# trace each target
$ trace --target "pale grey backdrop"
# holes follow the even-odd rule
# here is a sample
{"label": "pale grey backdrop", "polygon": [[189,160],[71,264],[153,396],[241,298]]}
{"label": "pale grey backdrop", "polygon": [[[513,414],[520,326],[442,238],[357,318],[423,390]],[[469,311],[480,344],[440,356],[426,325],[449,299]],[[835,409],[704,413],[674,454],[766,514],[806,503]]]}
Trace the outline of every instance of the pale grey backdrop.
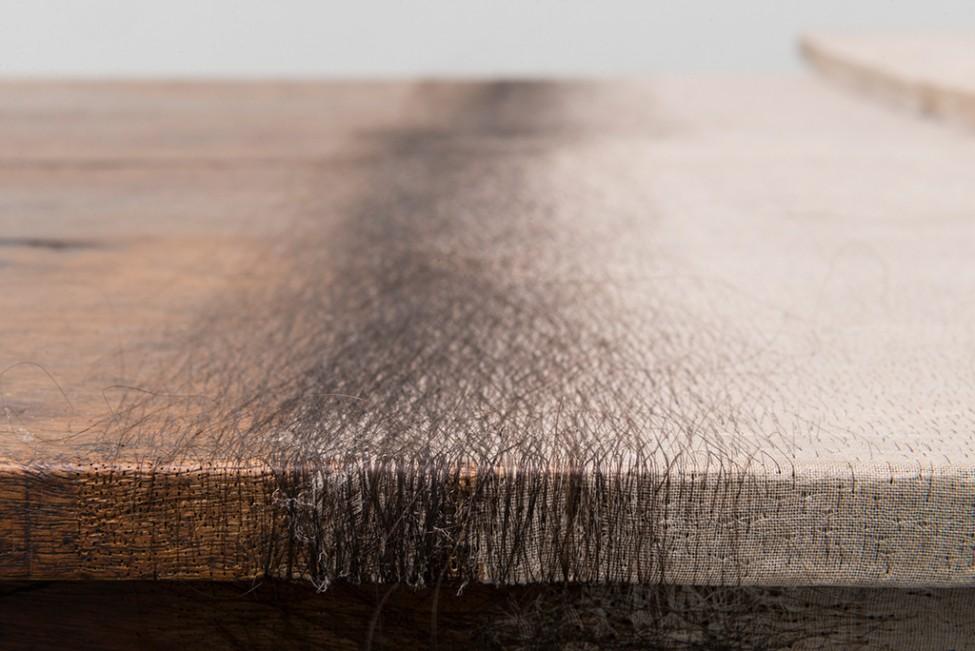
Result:
{"label": "pale grey backdrop", "polygon": [[284,1],[216,0],[0,0],[0,76],[201,76],[580,75],[726,71],[789,71],[799,66],[794,47],[798,32],[815,29],[914,29],[975,27],[974,0],[737,0],[638,1],[634,0],[409,0]]}

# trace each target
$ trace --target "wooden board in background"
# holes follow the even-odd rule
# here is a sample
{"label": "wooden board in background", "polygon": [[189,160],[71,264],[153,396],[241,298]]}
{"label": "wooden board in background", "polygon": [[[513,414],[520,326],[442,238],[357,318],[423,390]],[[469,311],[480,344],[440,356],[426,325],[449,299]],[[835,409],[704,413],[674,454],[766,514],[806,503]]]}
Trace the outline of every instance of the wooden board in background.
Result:
{"label": "wooden board in background", "polygon": [[971,126],[975,125],[975,34],[957,31],[926,33],[815,33],[803,37],[800,48],[807,61],[818,71],[851,87],[893,104],[904,106],[923,114],[931,115]]}

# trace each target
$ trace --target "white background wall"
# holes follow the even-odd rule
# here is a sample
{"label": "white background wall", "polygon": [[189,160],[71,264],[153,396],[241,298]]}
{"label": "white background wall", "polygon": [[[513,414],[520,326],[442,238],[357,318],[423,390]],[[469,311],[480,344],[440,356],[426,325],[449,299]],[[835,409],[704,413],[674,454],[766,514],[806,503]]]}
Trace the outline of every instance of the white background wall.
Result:
{"label": "white background wall", "polygon": [[639,74],[648,72],[787,71],[799,66],[794,47],[799,31],[818,29],[882,29],[975,28],[975,0],[566,0],[346,0],[342,2],[317,0],[0,0],[0,76],[238,76],[545,75]]}

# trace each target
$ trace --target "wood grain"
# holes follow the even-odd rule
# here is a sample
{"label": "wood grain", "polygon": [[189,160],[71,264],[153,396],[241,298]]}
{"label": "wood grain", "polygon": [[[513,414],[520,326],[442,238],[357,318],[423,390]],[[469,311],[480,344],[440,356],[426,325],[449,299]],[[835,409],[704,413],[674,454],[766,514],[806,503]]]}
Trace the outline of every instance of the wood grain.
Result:
{"label": "wood grain", "polygon": [[[509,435],[494,419],[513,414],[506,427],[537,433],[536,448],[571,421],[590,452],[606,441],[643,444],[658,465],[632,484],[648,510],[619,518],[630,530],[661,517],[675,561],[654,575],[672,582],[777,585],[971,585],[975,550],[975,483],[972,268],[975,155],[964,136],[843,96],[806,79],[737,77],[606,83],[185,84],[9,82],[0,86],[0,485],[0,577],[12,579],[249,579],[260,576],[315,578],[288,516],[300,497],[281,491],[280,477],[292,471],[286,424],[343,426],[352,447],[373,432],[445,448],[481,427]],[[594,567],[569,579],[643,580],[662,556],[635,540],[618,559],[596,549],[614,543],[614,530],[592,527]],[[543,530],[508,579],[533,582],[541,560],[558,567],[560,537]],[[436,508],[454,526],[453,500],[467,500],[468,475],[443,473],[445,499]],[[578,492],[600,485],[539,463],[545,480]],[[484,580],[497,579],[507,561],[467,558]],[[277,421],[239,407],[267,397]],[[293,364],[302,369],[294,395],[278,388]],[[580,530],[572,509],[560,502],[547,509]],[[379,567],[385,541],[363,551]],[[257,443],[239,436],[266,423]],[[308,404],[320,409],[311,420],[297,417]]]}

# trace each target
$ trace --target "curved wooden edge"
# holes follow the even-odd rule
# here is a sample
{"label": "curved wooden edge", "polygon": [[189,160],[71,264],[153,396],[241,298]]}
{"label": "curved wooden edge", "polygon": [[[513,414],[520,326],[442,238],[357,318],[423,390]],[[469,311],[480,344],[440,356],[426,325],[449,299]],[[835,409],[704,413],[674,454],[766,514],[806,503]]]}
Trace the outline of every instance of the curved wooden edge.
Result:
{"label": "curved wooden edge", "polygon": [[[954,82],[940,68],[935,57],[930,65],[915,61],[909,68],[901,56],[885,57],[885,48],[868,40],[858,44],[856,37],[835,38],[823,35],[803,35],[799,42],[799,51],[808,64],[815,70],[829,79],[890,104],[907,108],[917,113],[975,127],[975,86],[963,87]],[[933,48],[937,47],[938,40],[933,35],[930,42]],[[971,63],[975,65],[975,50],[970,55]],[[947,58],[942,54],[940,61]]]}

